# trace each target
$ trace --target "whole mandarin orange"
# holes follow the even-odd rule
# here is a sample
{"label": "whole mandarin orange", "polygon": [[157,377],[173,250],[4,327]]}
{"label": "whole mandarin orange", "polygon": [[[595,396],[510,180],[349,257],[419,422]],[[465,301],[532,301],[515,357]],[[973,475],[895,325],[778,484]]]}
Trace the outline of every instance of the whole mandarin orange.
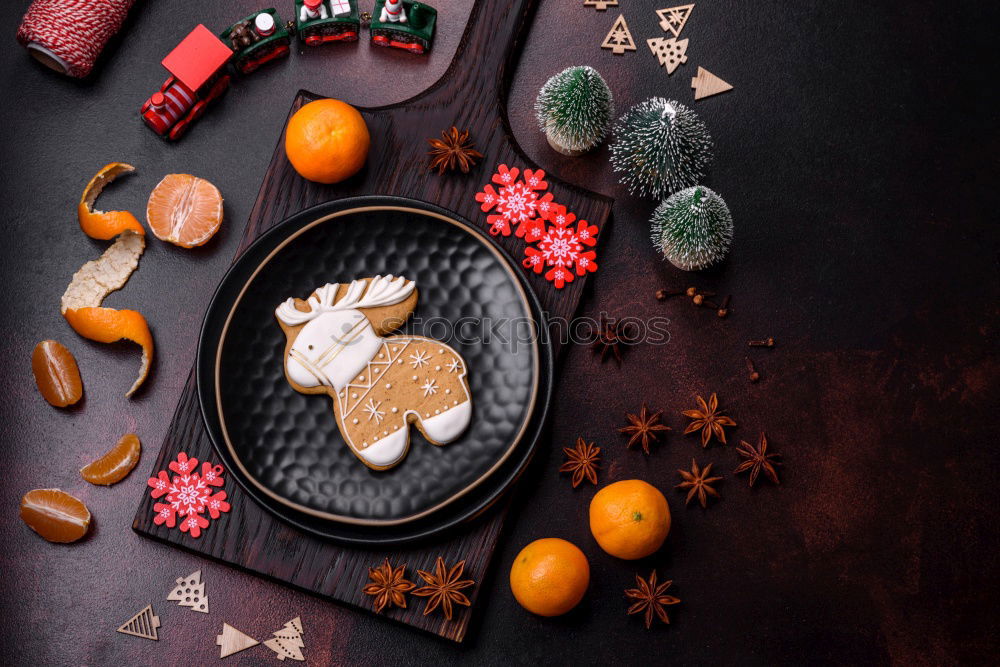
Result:
{"label": "whole mandarin orange", "polygon": [[586,556],[573,544],[560,538],[543,538],[526,545],[515,558],[510,571],[510,585],[515,598],[525,609],[539,615],[548,617],[562,615],[574,608],[583,597],[589,584],[590,569]]}
{"label": "whole mandarin orange", "polygon": [[285,144],[286,155],[297,172],[307,180],[328,184],[340,182],[357,173],[365,163],[370,144],[370,135],[364,119],[356,109],[347,103],[333,99],[323,99],[308,103],[295,112],[289,121],[286,129]]}
{"label": "whole mandarin orange", "polygon": [[666,498],[659,490],[643,480],[623,480],[602,488],[591,501],[589,513],[591,531],[601,548],[612,556],[629,560],[639,559],[654,553],[663,543],[670,529],[671,517]]}

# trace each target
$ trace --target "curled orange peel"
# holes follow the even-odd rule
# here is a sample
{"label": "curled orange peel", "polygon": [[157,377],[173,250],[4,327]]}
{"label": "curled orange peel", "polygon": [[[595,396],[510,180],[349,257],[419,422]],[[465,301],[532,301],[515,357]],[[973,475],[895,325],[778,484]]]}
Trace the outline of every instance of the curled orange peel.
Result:
{"label": "curled orange peel", "polygon": [[120,310],[102,307],[85,307],[65,310],[63,314],[70,326],[81,336],[102,343],[111,343],[123,340],[129,340],[141,346],[143,353],[139,375],[125,396],[131,397],[147,378],[150,368],[153,355],[153,338],[143,314],[133,310]]}
{"label": "curled orange peel", "polygon": [[86,262],[74,275],[61,300],[61,311],[78,308],[100,306],[107,295],[123,287],[137,267],[145,247],[145,236],[127,230],[116,238],[114,243],[97,259]]}
{"label": "curled orange peel", "polygon": [[131,230],[139,234],[145,234],[144,229],[132,213],[125,211],[115,211],[105,212],[93,209],[94,204],[104,187],[121,175],[134,172],[135,168],[130,164],[116,162],[106,165],[90,180],[81,197],[78,207],[78,216],[82,231],[92,238],[103,240],[109,240],[127,230]]}
{"label": "curled orange peel", "polygon": [[141,313],[131,310],[119,310],[101,307],[103,300],[110,293],[123,287],[137,267],[145,246],[145,231],[132,214],[125,211],[102,212],[93,210],[94,202],[104,187],[119,175],[135,171],[133,166],[123,163],[111,163],[102,168],[91,180],[84,192],[78,208],[81,229],[92,238],[114,241],[99,258],[85,263],[74,275],[61,300],[61,312],[70,325],[80,336],[103,343],[110,343],[125,339],[139,344],[143,350],[142,363],[138,377],[125,396],[131,397],[148,376],[153,354],[153,341],[147,322]]}

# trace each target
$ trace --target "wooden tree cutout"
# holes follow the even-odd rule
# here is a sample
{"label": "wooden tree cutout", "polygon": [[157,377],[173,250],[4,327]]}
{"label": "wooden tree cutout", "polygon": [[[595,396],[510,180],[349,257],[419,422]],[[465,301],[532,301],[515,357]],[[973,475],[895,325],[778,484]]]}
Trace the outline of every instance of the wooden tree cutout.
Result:
{"label": "wooden tree cutout", "polygon": [[675,37],[679,37],[680,34],[690,16],[695,4],[689,4],[656,10],[656,13],[660,20],[660,26],[663,31],[669,32]]}
{"label": "wooden tree cutout", "polygon": [[688,46],[688,39],[677,41],[676,38],[651,38],[646,41],[652,52],[657,56],[659,63],[666,68],[668,75],[673,73],[679,65],[687,61],[686,51]]}
{"label": "wooden tree cutout", "polygon": [[300,636],[304,633],[299,616],[290,621],[280,630],[273,632],[273,638],[263,642],[266,646],[276,653],[279,661],[287,659],[302,661],[306,660],[300,650],[305,646]]}
{"label": "wooden tree cutout", "polygon": [[118,628],[117,632],[152,640],[158,640],[157,629],[160,625],[160,621],[159,617],[155,615],[150,604],[136,614]]}
{"label": "wooden tree cutout", "polygon": [[220,658],[224,658],[259,644],[260,642],[240,631],[227,623],[224,623],[223,629],[221,634],[217,635],[216,645],[220,646]]}
{"label": "wooden tree cutout", "polygon": [[621,55],[627,51],[635,51],[636,47],[623,15],[619,15],[603,42],[600,48],[611,49],[614,54]]}
{"label": "wooden tree cutout", "polygon": [[596,10],[600,11],[604,11],[610,6],[618,6],[618,0],[584,0],[584,6],[590,6],[595,7]]}
{"label": "wooden tree cutout", "polygon": [[699,66],[696,77],[692,78],[691,86],[695,91],[695,101],[714,95],[734,89],[732,85]]}
{"label": "wooden tree cutout", "polygon": [[190,607],[194,611],[209,614],[209,599],[204,590],[204,584],[201,580],[201,569],[189,575],[176,579],[177,585],[168,596],[166,600],[178,601],[179,606]]}
{"label": "wooden tree cutout", "polygon": [[185,590],[193,587],[201,581],[201,571],[199,570],[185,577],[176,578],[176,585],[168,595],[167,600],[172,601],[184,601]]}

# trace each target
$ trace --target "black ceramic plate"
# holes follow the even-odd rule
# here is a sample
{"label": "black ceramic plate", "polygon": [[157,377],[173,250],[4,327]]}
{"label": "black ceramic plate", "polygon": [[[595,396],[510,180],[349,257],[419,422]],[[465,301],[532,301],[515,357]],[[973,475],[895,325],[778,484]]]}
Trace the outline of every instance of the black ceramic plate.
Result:
{"label": "black ceramic plate", "polygon": [[[199,346],[198,389],[205,421],[218,454],[244,488],[270,511],[308,531],[346,542],[383,543],[407,541],[442,530],[483,510],[516,478],[531,455],[547,407],[551,382],[551,353],[547,345],[523,340],[540,322],[540,308],[505,255],[488,237],[452,214],[425,203],[396,198],[363,197],[321,205],[290,218],[255,241],[226,274],[208,310]],[[442,448],[430,444],[413,428],[409,453],[401,463],[387,471],[371,471],[353,455],[337,428],[329,396],[299,394],[287,383],[283,371],[285,337],[273,316],[276,305],[290,296],[304,297],[321,285],[389,273],[415,280],[420,294],[414,316],[399,331],[445,340],[466,359],[473,402],[472,424],[458,440]],[[448,329],[461,322],[468,322],[457,337]],[[491,331],[486,341],[476,332]]]}

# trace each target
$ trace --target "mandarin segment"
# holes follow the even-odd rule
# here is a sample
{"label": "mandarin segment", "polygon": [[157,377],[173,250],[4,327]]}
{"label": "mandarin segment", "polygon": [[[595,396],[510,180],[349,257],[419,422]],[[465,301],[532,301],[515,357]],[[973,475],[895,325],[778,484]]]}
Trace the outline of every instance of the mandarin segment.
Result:
{"label": "mandarin segment", "polygon": [[24,494],[20,506],[20,516],[31,529],[50,542],[67,543],[77,541],[86,534],[90,525],[91,515],[84,503],[73,496],[58,489],[36,489]]}
{"label": "mandarin segment", "polygon": [[147,221],[155,237],[182,247],[189,248],[204,244],[219,230],[223,217],[223,199],[218,189],[207,180],[188,174],[167,174],[153,190],[147,204]]}
{"label": "mandarin segment", "polygon": [[137,343],[143,350],[142,363],[138,377],[125,395],[130,398],[147,378],[153,357],[153,339],[147,323],[141,313],[131,310],[119,310],[99,307],[91,308],[68,309],[64,313],[64,317],[73,329],[83,337],[102,343],[112,343],[124,339]]}
{"label": "mandarin segment", "polygon": [[141,454],[141,444],[139,438],[134,434],[130,433],[123,436],[115,446],[100,458],[81,468],[81,475],[84,480],[94,485],[111,485],[123,480],[137,464]]}
{"label": "mandarin segment", "polygon": [[82,381],[77,363],[71,352],[62,344],[53,340],[45,340],[37,344],[32,353],[32,371],[39,391],[46,401],[56,407],[65,407],[77,403],[82,396],[83,390]]}
{"label": "mandarin segment", "polygon": [[81,197],[78,207],[78,217],[82,231],[93,238],[108,241],[128,229],[143,236],[144,229],[132,213],[125,211],[115,211],[105,212],[93,209],[94,203],[106,185],[113,181],[120,175],[134,172],[135,168],[131,165],[124,163],[110,163],[104,167],[90,180]]}

